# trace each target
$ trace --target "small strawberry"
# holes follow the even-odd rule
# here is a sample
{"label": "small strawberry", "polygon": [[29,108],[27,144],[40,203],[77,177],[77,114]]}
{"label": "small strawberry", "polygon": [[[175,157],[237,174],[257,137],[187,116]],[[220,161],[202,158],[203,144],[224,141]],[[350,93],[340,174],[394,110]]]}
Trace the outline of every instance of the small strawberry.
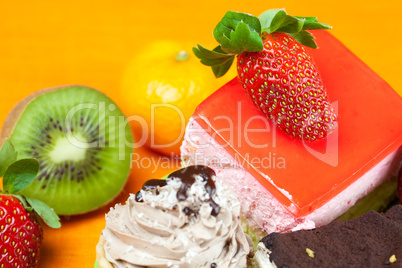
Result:
{"label": "small strawberry", "polygon": [[44,203],[38,200],[17,194],[23,189],[30,184],[37,174],[39,169],[38,161],[34,159],[22,159],[17,161],[17,155],[10,141],[6,140],[3,145],[0,151],[0,177],[3,177],[3,188],[0,193],[0,267],[38,267],[41,246],[43,237],[42,233],[42,229],[38,221],[38,215],[51,227],[56,228],[60,227],[59,219],[56,213]]}
{"label": "small strawberry", "polygon": [[30,267],[36,267],[38,264],[40,253],[40,249],[42,242],[42,230],[33,212],[32,211],[28,212],[19,199],[11,195],[0,195],[0,239],[2,242],[0,246],[0,251],[2,254],[0,260],[1,268],[3,264],[7,267],[23,267],[24,264]]}
{"label": "small strawberry", "polygon": [[221,44],[211,51],[199,45],[193,49],[196,56],[201,59],[201,63],[211,67],[216,77],[224,75],[233,63],[235,55],[237,55],[237,68],[239,81],[259,110],[276,123],[279,128],[293,137],[308,141],[324,138],[337,127],[337,117],[329,102],[319,74],[312,58],[304,47],[316,48],[317,46],[308,30],[319,29],[330,29],[328,25],[320,23],[313,17],[296,17],[288,15],[283,9],[267,10],[258,18],[248,14],[228,11],[214,31],[214,37]]}

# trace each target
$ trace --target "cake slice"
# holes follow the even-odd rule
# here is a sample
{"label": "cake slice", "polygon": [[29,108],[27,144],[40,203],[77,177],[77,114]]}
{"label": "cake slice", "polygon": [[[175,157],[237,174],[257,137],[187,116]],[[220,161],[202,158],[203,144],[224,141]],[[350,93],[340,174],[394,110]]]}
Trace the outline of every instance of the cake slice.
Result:
{"label": "cake slice", "polygon": [[275,125],[257,109],[236,78],[217,91],[198,106],[186,129],[185,139],[181,148],[183,165],[201,164],[210,166],[230,185],[241,201],[243,218],[251,228],[268,233],[314,228],[329,223],[344,213],[360,199],[373,191],[396,174],[401,166],[402,123],[402,99],[391,87],[329,33],[322,31],[313,32],[320,49],[307,49],[314,59],[330,98],[338,116],[338,127],[326,138],[312,142],[304,142],[276,129]]}
{"label": "cake slice", "polygon": [[260,268],[283,267],[402,267],[402,205],[396,205],[384,214],[370,211],[355,219],[345,222],[335,221],[325,226],[312,230],[304,230],[285,234],[273,233],[263,238],[258,245],[258,249],[254,259]]}

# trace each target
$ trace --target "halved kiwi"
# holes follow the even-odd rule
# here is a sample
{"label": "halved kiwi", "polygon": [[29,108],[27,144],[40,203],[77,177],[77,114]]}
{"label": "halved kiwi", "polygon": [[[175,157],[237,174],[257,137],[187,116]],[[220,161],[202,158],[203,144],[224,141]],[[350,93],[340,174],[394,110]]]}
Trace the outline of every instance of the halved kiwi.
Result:
{"label": "halved kiwi", "polygon": [[95,209],[109,202],[121,191],[128,177],[130,169],[130,159],[133,148],[133,137],[126,118],[112,100],[102,93],[94,89],[83,86],[68,86],[47,89],[34,93],[19,103],[8,115],[0,133],[0,145],[8,137],[18,152],[18,159],[33,157],[39,160],[40,169],[37,177],[33,183],[23,190],[24,195],[39,199],[47,203],[60,215],[68,215],[81,214]]}

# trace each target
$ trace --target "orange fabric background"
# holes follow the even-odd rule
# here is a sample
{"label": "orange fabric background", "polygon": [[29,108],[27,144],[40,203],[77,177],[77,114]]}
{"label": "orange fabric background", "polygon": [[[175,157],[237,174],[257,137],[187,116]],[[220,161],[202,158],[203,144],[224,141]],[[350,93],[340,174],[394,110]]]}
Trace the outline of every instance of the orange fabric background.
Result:
{"label": "orange fabric background", "polygon": [[[396,0],[380,1],[368,0],[363,3],[359,1],[332,0],[328,1],[303,1],[290,0],[278,2],[274,5],[266,1],[213,1],[207,0],[194,2],[184,1],[113,1],[59,1],[40,0],[36,1],[0,1],[0,126],[8,112],[17,102],[30,93],[42,88],[68,84],[82,84],[94,87],[106,93],[118,104],[122,96],[118,92],[122,72],[132,56],[142,44],[159,38],[170,38],[182,40],[193,40],[194,44],[213,42],[212,31],[214,27],[227,10],[241,11],[258,15],[263,11],[270,8],[286,8],[290,14],[304,16],[318,16],[320,20],[335,27],[330,31],[402,95],[402,81],[400,77],[402,66],[401,36],[398,31],[402,28],[400,17],[401,3]],[[93,267],[95,256],[95,246],[105,223],[104,215],[115,202],[124,202],[130,193],[136,192],[144,180],[153,177],[160,177],[180,165],[171,159],[169,167],[152,164],[146,168],[133,168],[129,181],[121,195],[107,207],[85,215],[63,218],[61,229],[55,230],[44,227],[44,242],[41,257],[40,267]],[[156,161],[166,159],[144,148],[138,148],[137,152]]]}

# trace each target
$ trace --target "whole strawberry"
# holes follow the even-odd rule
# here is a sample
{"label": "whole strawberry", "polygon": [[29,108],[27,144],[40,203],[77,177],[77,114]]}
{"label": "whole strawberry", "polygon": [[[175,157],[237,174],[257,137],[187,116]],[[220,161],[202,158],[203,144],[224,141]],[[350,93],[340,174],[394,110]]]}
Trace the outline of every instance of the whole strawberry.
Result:
{"label": "whole strawberry", "polygon": [[210,66],[218,78],[226,73],[237,55],[237,68],[239,81],[259,110],[276,123],[279,128],[293,137],[308,141],[324,138],[337,127],[337,117],[329,102],[319,74],[312,58],[303,46],[317,48],[312,35],[305,30],[320,29],[330,29],[328,25],[319,22],[313,17],[296,17],[288,15],[284,10],[276,9],[266,11],[258,18],[248,14],[229,11],[214,30],[214,36],[221,45],[210,51],[199,45],[193,51],[203,64]]}
{"label": "whole strawberry", "polygon": [[11,195],[0,195],[0,239],[2,242],[0,245],[0,251],[2,254],[0,258],[0,263],[6,265],[5,267],[37,267],[40,254],[40,249],[42,242],[42,230],[33,212],[34,211],[27,212],[19,199]]}
{"label": "whole strawberry", "polygon": [[3,177],[3,188],[0,193],[0,267],[38,267],[41,247],[43,238],[42,229],[38,221],[38,215],[51,227],[56,228],[60,227],[59,219],[55,212],[42,202],[38,200],[22,196],[17,194],[23,189],[30,184],[37,174],[39,167],[38,161],[34,159],[23,159],[16,161],[17,154],[10,142],[6,139],[0,151],[0,177]]}

